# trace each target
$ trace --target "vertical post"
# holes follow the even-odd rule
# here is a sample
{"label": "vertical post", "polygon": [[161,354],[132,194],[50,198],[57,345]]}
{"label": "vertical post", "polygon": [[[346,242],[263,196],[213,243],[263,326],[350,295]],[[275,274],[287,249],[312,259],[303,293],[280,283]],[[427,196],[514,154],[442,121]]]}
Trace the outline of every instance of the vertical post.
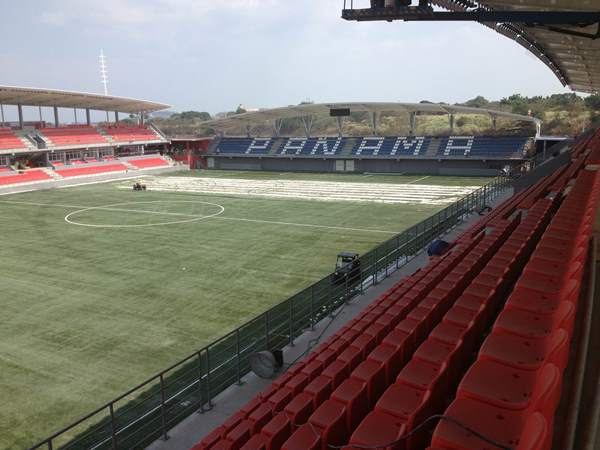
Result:
{"label": "vertical post", "polygon": [[373,112],[370,112],[370,116],[373,136],[377,136],[379,120],[379,113],[375,111],[371,111]]}
{"label": "vertical post", "polygon": [[59,126],[59,122],[58,107],[56,106],[53,107],[54,115],[54,124],[57,129]]}
{"label": "vertical post", "polygon": [[198,391],[200,399],[200,410],[198,411],[202,414],[205,412],[204,409],[203,393],[202,384],[202,363],[201,352],[200,350],[197,354],[198,377]]}
{"label": "vertical post", "polygon": [[77,109],[75,108],[73,108],[74,116],[75,124],[78,124]]}
{"label": "vertical post", "polygon": [[211,390],[210,386],[211,378],[210,373],[211,369],[210,364],[210,352],[209,347],[206,347],[206,364],[207,368],[206,373],[206,379],[207,393],[208,405],[211,409],[213,405],[211,395]]}
{"label": "vertical post", "polygon": [[269,337],[269,325],[268,314],[268,310],[267,310],[264,315],[265,317],[265,345],[266,349],[269,349],[270,348]]}
{"label": "vertical post", "polygon": [[236,369],[237,383],[240,387],[243,384],[241,380],[241,370],[240,349],[240,339],[239,328],[235,330],[236,336]]}
{"label": "vertical post", "polygon": [[167,441],[169,438],[167,434],[166,422],[165,399],[164,382],[164,378],[163,374],[160,374],[160,379],[161,401],[161,413],[162,431],[163,437],[162,435],[162,440]]}
{"label": "vertical post", "polygon": [[400,235],[397,235],[396,238],[396,270],[399,269],[400,250]]}
{"label": "vertical post", "polygon": [[19,125],[20,129],[23,129],[23,114],[22,105],[20,104],[17,105],[18,113]]}
{"label": "vertical post", "polygon": [[87,126],[90,126],[91,124],[90,109],[88,108],[85,109],[86,118],[86,122]]}
{"label": "vertical post", "polygon": [[116,428],[114,411],[114,407],[113,403],[110,403],[109,407],[111,424],[111,434],[112,448],[113,450],[117,450],[117,441]]}
{"label": "vertical post", "polygon": [[115,119],[115,123],[119,123],[119,115],[118,111],[115,111],[114,114]]}
{"label": "vertical post", "polygon": [[42,109],[41,106],[38,106],[39,120],[40,124],[40,126],[43,121],[42,113]]}
{"label": "vertical post", "polygon": [[374,278],[373,285],[376,285],[378,282],[378,248],[377,246],[374,250],[375,259]]}
{"label": "vertical post", "polygon": [[310,288],[310,315],[311,331],[314,331],[315,318],[314,315],[314,283]]}
{"label": "vertical post", "polygon": [[5,119],[4,110],[4,105],[0,104],[0,110],[2,126],[4,126]]}
{"label": "vertical post", "polygon": [[450,134],[453,134],[454,130],[455,121],[455,117],[453,113],[452,112],[449,116],[449,122],[450,130]]}
{"label": "vertical post", "polygon": [[51,439],[47,441],[47,446],[48,450],[53,450],[53,446],[52,441]]}
{"label": "vertical post", "polygon": [[292,298],[288,299],[289,305],[289,344],[292,348],[294,345],[294,337],[293,328],[294,316],[293,301],[294,297],[290,297]]}

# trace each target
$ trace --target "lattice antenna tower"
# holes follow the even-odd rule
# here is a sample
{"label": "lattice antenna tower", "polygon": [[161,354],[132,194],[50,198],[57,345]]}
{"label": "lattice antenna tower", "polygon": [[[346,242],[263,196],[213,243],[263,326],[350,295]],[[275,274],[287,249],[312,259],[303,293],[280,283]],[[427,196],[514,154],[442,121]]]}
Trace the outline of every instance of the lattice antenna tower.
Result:
{"label": "lattice antenna tower", "polygon": [[[104,95],[107,96],[108,94],[108,70],[106,62],[106,56],[101,48],[99,57],[100,67],[100,72],[101,82],[103,85],[104,91]],[[106,110],[106,120],[109,124],[109,114]]]}
{"label": "lattice antenna tower", "polygon": [[104,54],[103,49],[101,49],[100,52],[99,60],[100,64],[100,71],[101,81],[103,85],[104,91],[104,96],[108,95],[108,70],[106,62],[106,57]]}

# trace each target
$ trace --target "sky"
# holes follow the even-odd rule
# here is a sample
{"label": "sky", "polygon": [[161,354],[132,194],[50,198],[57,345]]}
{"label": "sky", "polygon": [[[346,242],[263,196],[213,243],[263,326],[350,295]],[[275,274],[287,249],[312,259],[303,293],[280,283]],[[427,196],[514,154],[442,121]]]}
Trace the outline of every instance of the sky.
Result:
{"label": "sky", "polygon": [[213,113],[234,110],[240,104],[253,108],[287,106],[309,99],[316,102],[376,101],[428,101],[461,102],[481,94],[490,99],[499,99],[515,93],[538,95],[567,92],[547,67],[518,44],[476,23],[347,22],[340,18],[343,0],[43,0],[1,0],[0,24],[0,84],[102,93],[98,58],[101,47],[107,56],[110,94],[163,102],[178,111],[195,110]]}

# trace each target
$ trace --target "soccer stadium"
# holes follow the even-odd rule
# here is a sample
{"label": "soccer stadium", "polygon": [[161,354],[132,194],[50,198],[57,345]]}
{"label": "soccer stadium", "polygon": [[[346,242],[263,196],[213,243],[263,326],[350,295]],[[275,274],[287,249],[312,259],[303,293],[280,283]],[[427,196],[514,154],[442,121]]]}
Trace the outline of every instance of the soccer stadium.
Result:
{"label": "soccer stadium", "polygon": [[[172,112],[169,98],[153,101],[109,94],[105,52],[99,60],[104,93],[0,84],[0,193],[2,317],[0,324],[0,450],[318,450],[341,449],[434,450],[591,450],[600,448],[600,289],[597,285],[600,225],[600,106],[582,118],[574,105],[559,113],[507,107],[509,101],[458,103],[347,98],[257,109],[243,108],[214,116]],[[467,22],[489,29],[495,43],[509,38],[572,93],[569,101],[591,104],[600,92],[600,0],[339,0],[339,22],[354,33],[370,22],[370,33],[382,27]],[[40,15],[46,27],[63,26],[66,16]],[[541,132],[568,122],[573,115],[574,133]],[[145,23],[145,16],[129,3],[130,22]],[[224,69],[222,85],[211,90],[228,96]],[[141,89],[154,92],[152,84],[139,79]],[[270,85],[253,87],[266,98]],[[126,16],[114,14],[115,25]]]}

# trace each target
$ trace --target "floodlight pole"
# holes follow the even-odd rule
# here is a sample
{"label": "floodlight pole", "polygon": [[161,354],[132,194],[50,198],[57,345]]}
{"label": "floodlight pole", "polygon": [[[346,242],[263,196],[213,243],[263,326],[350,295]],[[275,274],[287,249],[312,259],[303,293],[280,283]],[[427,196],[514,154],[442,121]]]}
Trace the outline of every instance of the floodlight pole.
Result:
{"label": "floodlight pole", "polygon": [[313,124],[314,120],[314,115],[309,115],[311,116],[302,116],[301,119],[302,123],[303,123],[307,139],[308,138],[310,138]]}
{"label": "floodlight pole", "polygon": [[338,132],[338,135],[340,138],[343,137],[343,127],[345,119],[345,117],[341,116],[336,116],[336,124]]}
{"label": "floodlight pole", "polygon": [[19,124],[20,129],[23,129],[23,114],[22,105],[18,103],[17,108],[18,112]]}
{"label": "floodlight pole", "polygon": [[59,122],[58,107],[56,106],[53,107],[54,115],[54,119],[55,127],[58,128],[59,126]]}

